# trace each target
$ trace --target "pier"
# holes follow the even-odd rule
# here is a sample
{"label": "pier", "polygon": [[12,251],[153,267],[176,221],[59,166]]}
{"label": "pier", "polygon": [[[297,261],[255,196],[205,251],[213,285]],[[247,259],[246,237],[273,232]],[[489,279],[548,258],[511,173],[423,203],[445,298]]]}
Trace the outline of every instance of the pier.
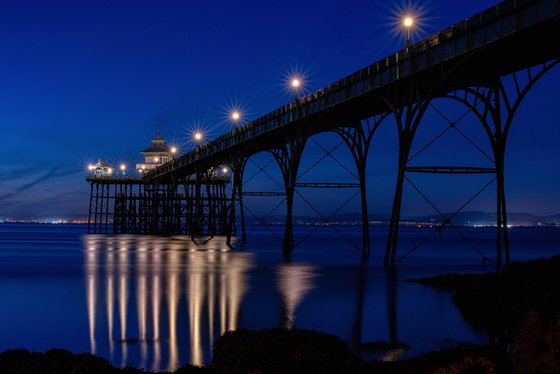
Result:
{"label": "pier", "polygon": [[[138,180],[91,178],[90,217],[93,232],[107,232],[108,222],[112,219],[114,233],[144,233],[164,235],[227,235],[229,241],[239,218],[241,239],[246,239],[243,198],[264,196],[273,192],[243,193],[243,178],[245,166],[251,157],[264,151],[272,154],[282,174],[286,209],[283,243],[283,251],[288,254],[294,247],[293,220],[294,197],[300,188],[355,188],[361,197],[362,223],[362,250],[365,257],[371,253],[366,195],[366,177],[366,162],[368,153],[377,129],[390,117],[396,122],[398,133],[398,170],[384,259],[385,264],[395,265],[398,259],[397,250],[404,183],[410,183],[442,217],[434,233],[448,227],[460,232],[451,222],[452,216],[446,216],[409,179],[409,174],[488,174],[494,177],[479,193],[492,185],[496,191],[496,268],[510,262],[504,167],[508,134],[518,108],[537,82],[560,62],[560,45],[553,37],[560,34],[560,0],[505,1],[417,42],[407,43],[405,48],[308,95],[298,98],[296,89],[293,101],[188,152],[144,173]],[[479,165],[418,165],[411,161],[418,155],[410,153],[417,129],[430,124],[423,121],[426,111],[446,101],[458,102],[474,115],[484,130],[491,148],[490,154],[481,151],[491,163],[491,167]],[[330,183],[307,182],[298,179],[298,169],[306,146],[317,134],[334,131],[347,146],[355,161],[356,183]],[[482,149],[456,127],[461,118],[446,118],[449,131],[457,131],[477,148]],[[216,171],[225,166],[229,169],[231,178],[218,178]],[[430,148],[437,138],[421,148],[420,153]],[[472,199],[458,210],[464,209]]]}

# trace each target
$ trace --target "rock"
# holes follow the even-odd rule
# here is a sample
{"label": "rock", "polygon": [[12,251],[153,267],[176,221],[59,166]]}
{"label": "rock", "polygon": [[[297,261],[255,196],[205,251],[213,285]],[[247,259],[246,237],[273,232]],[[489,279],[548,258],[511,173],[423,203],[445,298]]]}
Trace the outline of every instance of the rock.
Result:
{"label": "rock", "polygon": [[214,355],[211,367],[217,373],[349,373],[358,372],[363,365],[363,361],[349,350],[345,342],[333,335],[306,330],[278,328],[258,331],[246,330],[239,330],[227,332],[216,343],[214,347]]}

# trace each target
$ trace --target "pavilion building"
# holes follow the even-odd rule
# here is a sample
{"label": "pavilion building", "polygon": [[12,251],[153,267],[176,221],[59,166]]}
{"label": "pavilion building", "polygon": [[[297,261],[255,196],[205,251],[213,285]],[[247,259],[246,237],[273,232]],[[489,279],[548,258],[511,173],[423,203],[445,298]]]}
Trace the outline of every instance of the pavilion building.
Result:
{"label": "pavilion building", "polygon": [[96,177],[100,177],[111,176],[113,172],[113,169],[111,165],[106,161],[102,161],[99,159],[97,163],[92,165],[90,165],[89,169],[92,174]]}
{"label": "pavilion building", "polygon": [[144,162],[142,163],[136,164],[136,169],[139,173],[143,173],[153,169],[166,163],[170,161],[173,155],[164,138],[158,132],[151,142],[150,146],[144,150],[140,152],[144,157]]}

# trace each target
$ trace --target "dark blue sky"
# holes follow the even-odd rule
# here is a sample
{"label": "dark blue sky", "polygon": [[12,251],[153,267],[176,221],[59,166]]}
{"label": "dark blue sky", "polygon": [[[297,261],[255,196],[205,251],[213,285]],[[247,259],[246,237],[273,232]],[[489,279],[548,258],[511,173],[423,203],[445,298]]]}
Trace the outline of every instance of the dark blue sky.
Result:
{"label": "dark blue sky", "polygon": [[[163,136],[189,150],[190,131],[201,126],[212,138],[232,128],[227,119],[227,108],[237,104],[243,108],[246,121],[259,116],[291,100],[285,83],[291,72],[301,72],[308,93],[404,47],[404,37],[395,25],[397,11],[412,4],[377,1],[222,1],[206,2],[184,1],[16,1],[0,3],[0,122],[2,138],[0,177],[0,216],[60,216],[87,212],[88,186],[84,179],[86,163],[102,158],[114,163],[140,161],[138,151],[146,147],[159,124]],[[510,211],[526,211],[546,215],[560,212],[560,174],[558,142],[560,138],[557,114],[559,75],[555,69],[537,85],[518,114],[508,147],[506,179]],[[369,158],[368,186],[370,213],[390,213],[396,166],[396,134],[393,122],[387,121],[375,138]],[[445,211],[458,207],[487,182],[488,177],[412,177]],[[422,26],[413,38],[426,36],[492,5],[494,1],[438,1],[421,2]],[[449,136],[430,153],[418,157],[418,164],[451,163],[484,165],[486,159],[455,136]],[[351,176],[333,160],[326,159],[304,177],[301,181],[352,181]],[[301,191],[326,215],[347,197],[343,194],[337,199],[328,198],[331,191]],[[405,189],[404,215],[433,213],[410,186]],[[426,118],[426,131],[419,133],[417,147],[446,126],[434,111]],[[487,211],[494,211],[495,186],[491,186],[469,208]],[[279,190],[277,185],[261,174],[249,182],[245,190]],[[322,156],[314,142],[305,153],[302,171]],[[464,130],[481,139],[480,129],[473,117],[464,119]],[[272,200],[265,203],[247,202],[251,209],[261,214],[276,203]],[[458,117],[464,109],[444,104],[440,107],[451,117]],[[346,150],[340,147],[333,153],[353,169]],[[298,197],[296,213],[306,214],[311,212]],[[316,139],[335,146],[337,140],[330,134]],[[356,211],[359,201],[355,198],[345,211]],[[278,170],[271,164],[269,174],[280,181]],[[262,164],[271,158],[261,154],[253,160]],[[251,162],[247,176],[256,172]]]}

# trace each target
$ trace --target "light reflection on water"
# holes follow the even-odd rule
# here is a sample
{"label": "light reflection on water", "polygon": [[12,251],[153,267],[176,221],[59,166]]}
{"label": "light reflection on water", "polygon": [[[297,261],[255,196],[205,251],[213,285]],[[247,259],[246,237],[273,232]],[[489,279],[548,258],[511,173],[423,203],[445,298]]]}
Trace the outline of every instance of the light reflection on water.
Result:
{"label": "light reflection on water", "polygon": [[314,266],[298,264],[291,264],[287,263],[282,266],[279,266],[276,272],[278,287],[281,293],[284,304],[284,316],[283,327],[290,329],[295,327],[295,313],[298,306],[302,301],[307,293],[314,288],[313,279],[316,275]]}
{"label": "light reflection on water", "polygon": [[[110,236],[82,235],[84,228],[19,225],[0,225],[0,350],[19,348],[42,351],[52,348],[65,348],[77,353],[89,351],[110,360],[117,366],[130,365],[156,371],[174,369],[188,362],[200,364],[211,360],[211,348],[222,332],[238,328],[262,329],[281,326],[311,329],[337,335],[367,359],[378,357],[389,359],[412,356],[428,351],[454,346],[461,342],[486,342],[486,335],[474,330],[464,321],[452,302],[450,293],[405,281],[407,279],[447,272],[480,272],[492,270],[492,265],[482,265],[470,247],[457,238],[436,238],[398,267],[398,272],[385,269],[382,264],[383,230],[372,231],[375,249],[367,263],[361,263],[359,253],[351,251],[333,234],[319,233],[303,247],[297,247],[291,263],[283,262],[280,245],[272,235],[257,231],[246,244],[237,243],[233,252],[218,238],[194,245],[189,239],[142,236]],[[512,230],[512,246],[516,260],[557,254],[560,230]],[[379,341],[407,343],[408,349],[390,351],[365,351],[362,343]],[[487,253],[492,253],[495,233],[490,229],[473,231],[474,237]],[[402,247],[411,247],[426,234],[423,230],[403,230]],[[347,235],[359,239],[360,231],[348,229]]]}
{"label": "light reflection on water", "polygon": [[[139,236],[86,236],[84,240],[85,249],[86,292],[91,354],[98,354],[98,345],[106,344],[111,359],[125,366],[128,362],[129,349],[134,349],[139,357],[138,366],[155,370],[174,370],[186,360],[196,365],[201,365],[209,358],[211,346],[217,337],[229,330],[237,330],[241,303],[248,288],[248,272],[253,266],[253,257],[250,253],[229,252],[221,240],[215,240],[201,252],[191,242]],[[188,357],[180,357],[183,346],[188,346]],[[186,320],[180,310],[183,303],[186,307]],[[119,334],[114,331],[114,325],[119,326]],[[183,330],[185,325],[189,327],[186,335]],[[119,304],[115,314],[115,302]],[[133,320],[137,325],[131,326]]]}
{"label": "light reflection on water", "polygon": [[[359,351],[364,341],[379,340],[398,343],[397,270],[384,270],[368,277],[372,270],[367,263],[338,264],[332,268],[328,266],[275,260],[270,263],[257,263],[257,252],[230,251],[223,239],[215,238],[198,245],[185,238],[162,238],[147,236],[111,236],[89,235],[83,237],[90,352],[108,358],[120,366],[131,365],[156,371],[161,370],[173,371],[185,363],[200,365],[210,361],[212,345],[218,337],[227,331],[242,328],[299,327],[334,333],[346,340],[354,350]],[[375,351],[373,356],[389,360],[397,360],[405,350]],[[372,303],[368,288],[372,282],[382,289],[373,290],[375,298],[381,299]],[[409,301],[418,296],[405,296]]]}

